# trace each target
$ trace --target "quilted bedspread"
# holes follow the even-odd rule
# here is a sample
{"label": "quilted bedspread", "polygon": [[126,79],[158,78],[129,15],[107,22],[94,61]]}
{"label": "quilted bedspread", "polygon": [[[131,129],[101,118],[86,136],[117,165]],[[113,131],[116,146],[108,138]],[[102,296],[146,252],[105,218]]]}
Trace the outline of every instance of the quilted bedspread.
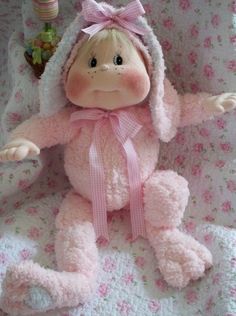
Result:
{"label": "quilted bedspread", "polygon": [[[108,217],[111,240],[110,245],[99,243],[100,257],[100,271],[97,283],[97,290],[92,301],[78,308],[52,311],[43,316],[135,316],[159,315],[166,316],[236,316],[236,110],[201,125],[180,129],[176,137],[168,144],[162,144],[158,168],[175,170],[188,179],[191,195],[181,229],[186,231],[207,246],[213,254],[214,264],[213,268],[207,272],[204,278],[192,283],[181,291],[168,287],[159,272],[153,251],[147,241],[140,238],[131,243],[129,215],[127,211],[116,212]],[[155,31],[163,48],[167,69],[167,75],[180,93],[204,91],[216,94],[223,92],[236,92],[236,0],[177,0],[173,1],[161,0],[143,0],[148,19]],[[40,158],[18,162],[0,163],[0,282],[4,277],[7,266],[30,258],[44,266],[56,269],[54,250],[55,218],[61,201],[70,187],[63,170],[63,161],[62,148],[56,147],[42,151]],[[42,25],[34,14],[29,0],[0,0],[0,112],[1,118],[0,145],[4,144],[7,134],[18,124],[38,111],[38,82],[23,58],[24,40],[33,36],[41,29]],[[60,0],[60,14],[55,23],[61,34],[80,8],[80,1],[70,0]],[[128,1],[112,1],[117,4]]]}

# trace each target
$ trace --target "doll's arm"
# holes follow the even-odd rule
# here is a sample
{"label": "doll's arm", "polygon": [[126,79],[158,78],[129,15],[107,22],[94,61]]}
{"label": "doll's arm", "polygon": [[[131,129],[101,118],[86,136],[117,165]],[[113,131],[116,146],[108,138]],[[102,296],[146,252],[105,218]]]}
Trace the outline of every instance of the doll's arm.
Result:
{"label": "doll's arm", "polygon": [[213,96],[207,93],[203,93],[193,94],[187,93],[179,96],[181,113],[180,114],[180,126],[182,127],[188,125],[192,125],[199,124],[207,120],[212,119],[216,116],[224,113],[231,110],[236,107],[236,94],[232,93],[225,93],[215,96]]}
{"label": "doll's arm", "polygon": [[54,115],[49,117],[40,117],[37,115],[35,115],[21,124],[14,130],[10,133],[8,141],[10,142],[19,139],[25,139],[32,142],[40,149],[45,147],[49,147],[53,146],[57,144],[64,144],[68,142],[72,139],[76,132],[76,129],[69,123],[70,116],[74,110],[73,108],[67,108]]}

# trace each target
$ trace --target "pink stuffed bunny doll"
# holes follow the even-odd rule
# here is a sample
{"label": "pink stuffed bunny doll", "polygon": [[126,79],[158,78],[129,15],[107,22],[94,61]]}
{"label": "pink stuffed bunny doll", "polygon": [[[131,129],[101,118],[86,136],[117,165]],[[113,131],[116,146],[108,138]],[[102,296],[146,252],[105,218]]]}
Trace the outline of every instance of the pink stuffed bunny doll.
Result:
{"label": "pink stuffed bunny doll", "polygon": [[55,249],[59,272],[46,269],[31,261],[25,261],[8,269],[3,285],[2,308],[11,315],[30,315],[56,308],[76,306],[90,299],[95,287],[99,261],[96,239],[101,236],[108,238],[106,214],[111,211],[130,206],[131,224],[134,239],[140,235],[146,237],[154,249],[160,271],[167,283],[174,287],[183,288],[192,280],[196,280],[204,275],[204,271],[212,266],[212,256],[204,246],[178,229],[188,201],[189,193],[187,181],[172,170],[155,170],[158,159],[159,140],[168,142],[176,135],[177,127],[200,123],[236,106],[236,95],[228,93],[213,97],[205,93],[179,95],[165,77],[165,68],[161,47],[153,32],[143,17],[144,11],[141,3],[137,0],[120,9],[116,9],[105,3],[97,3],[93,0],[85,0],[83,4],[82,13],[76,17],[65,33],[56,52],[47,65],[39,85],[40,103],[40,113],[18,126],[11,134],[7,144],[0,153],[0,160],[20,160],[33,155],[38,155],[42,148],[61,144],[65,144],[65,171],[73,187],[63,201],[56,219],[56,234]]}

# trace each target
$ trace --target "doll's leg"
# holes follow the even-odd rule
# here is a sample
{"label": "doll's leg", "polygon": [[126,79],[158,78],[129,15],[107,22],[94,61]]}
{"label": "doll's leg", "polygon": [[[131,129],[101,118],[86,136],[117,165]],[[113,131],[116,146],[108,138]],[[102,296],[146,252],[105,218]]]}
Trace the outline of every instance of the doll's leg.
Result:
{"label": "doll's leg", "polygon": [[212,257],[208,249],[193,238],[179,231],[177,228],[181,222],[182,217],[188,201],[189,193],[187,181],[176,173],[172,171],[156,171],[146,182],[144,188],[144,201],[147,236],[155,252],[158,262],[159,269],[167,283],[175,287],[181,288],[186,286],[190,280],[195,280],[204,275],[204,271],[212,265]]}
{"label": "doll's leg", "polygon": [[94,229],[92,223],[91,204],[72,191],[68,193],[62,204],[56,220],[56,226],[58,230],[56,236],[55,249],[58,265],[60,272],[42,268],[38,264],[31,261],[27,261],[12,267],[7,272],[3,288],[3,297],[1,307],[11,315],[32,315],[36,313],[56,308],[77,306],[78,304],[86,302],[91,296],[95,288],[95,284],[98,266],[98,253],[96,245]]}

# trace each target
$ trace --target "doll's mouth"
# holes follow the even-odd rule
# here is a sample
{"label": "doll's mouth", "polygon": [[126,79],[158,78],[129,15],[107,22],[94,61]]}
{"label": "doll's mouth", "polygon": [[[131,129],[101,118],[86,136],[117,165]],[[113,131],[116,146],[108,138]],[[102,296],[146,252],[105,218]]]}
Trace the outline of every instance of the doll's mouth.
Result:
{"label": "doll's mouth", "polygon": [[119,91],[115,89],[113,90],[107,90],[109,89],[105,90],[106,89],[102,90],[94,90],[94,93],[97,93],[95,94],[100,93],[110,93],[117,92]]}

